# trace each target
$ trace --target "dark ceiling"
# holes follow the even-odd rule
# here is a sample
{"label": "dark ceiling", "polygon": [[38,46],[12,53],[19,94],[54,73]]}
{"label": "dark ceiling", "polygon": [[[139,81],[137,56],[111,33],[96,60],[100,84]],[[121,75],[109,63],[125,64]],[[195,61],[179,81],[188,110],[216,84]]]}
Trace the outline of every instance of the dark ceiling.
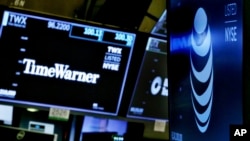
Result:
{"label": "dark ceiling", "polygon": [[38,11],[74,18],[76,18],[116,26],[123,28],[141,30],[144,32],[150,32],[155,25],[161,15],[166,7],[166,0],[0,0],[0,4],[11,6]]}
{"label": "dark ceiling", "polygon": [[[122,28],[124,28],[137,29],[140,25],[143,19],[147,12],[152,0],[143,0],[143,2],[139,0],[106,0],[100,8],[96,13],[94,13],[95,7],[98,0],[85,0],[83,4],[76,12],[77,17],[80,18],[91,21],[118,26]],[[88,4],[90,6],[87,8]]]}

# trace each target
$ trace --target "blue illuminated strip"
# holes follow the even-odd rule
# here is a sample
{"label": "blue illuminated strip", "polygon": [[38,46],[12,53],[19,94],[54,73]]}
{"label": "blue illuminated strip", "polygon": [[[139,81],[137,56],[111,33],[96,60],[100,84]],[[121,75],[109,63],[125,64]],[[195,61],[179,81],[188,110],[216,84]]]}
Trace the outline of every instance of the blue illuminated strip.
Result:
{"label": "blue illuminated strip", "polygon": [[7,24],[8,19],[9,15],[9,12],[4,12],[4,13],[1,25],[0,30],[0,39],[2,35],[3,26],[6,26]]}
{"label": "blue illuminated strip", "polygon": [[172,37],[170,39],[171,44],[170,45],[170,52],[179,51],[179,50],[188,49],[191,47],[190,36],[185,34],[181,35],[172,35]]}

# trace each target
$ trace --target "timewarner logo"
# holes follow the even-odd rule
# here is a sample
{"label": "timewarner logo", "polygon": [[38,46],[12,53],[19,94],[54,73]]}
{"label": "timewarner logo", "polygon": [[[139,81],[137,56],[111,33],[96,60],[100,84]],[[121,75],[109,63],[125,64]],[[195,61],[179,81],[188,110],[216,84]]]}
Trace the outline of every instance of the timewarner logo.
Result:
{"label": "timewarner logo", "polygon": [[33,59],[24,58],[23,61],[22,61],[25,66],[25,68],[23,72],[25,74],[40,76],[45,77],[61,79],[66,80],[81,82],[88,83],[96,84],[98,79],[100,78],[100,74],[91,73],[81,72],[83,71],[70,70],[68,65],[63,64],[55,63],[53,67],[49,67],[40,65],[37,65],[35,60]]}
{"label": "timewarner logo", "polygon": [[210,28],[207,22],[207,16],[205,11],[203,8],[199,8],[196,13],[194,21],[194,29],[191,35],[191,43],[192,47],[190,55],[191,66],[191,70],[190,79],[192,91],[191,100],[192,98],[193,109],[195,113],[195,117],[196,125],[201,133],[205,133],[209,125],[213,100],[213,59]]}

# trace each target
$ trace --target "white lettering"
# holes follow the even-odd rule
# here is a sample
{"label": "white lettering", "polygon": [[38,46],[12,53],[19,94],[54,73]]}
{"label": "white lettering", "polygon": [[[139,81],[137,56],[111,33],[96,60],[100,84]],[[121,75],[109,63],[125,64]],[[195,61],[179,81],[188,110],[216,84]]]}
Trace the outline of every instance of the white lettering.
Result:
{"label": "white lettering", "polygon": [[[34,69],[32,69],[33,67],[34,63],[35,65],[35,60],[29,59],[23,59],[23,64],[27,64],[26,65],[24,72],[26,74],[34,74]],[[30,72],[30,67],[32,70]]]}
{"label": "white lettering", "polygon": [[78,76],[77,81],[85,81],[86,73],[84,72],[78,72]]}
{"label": "white lettering", "polygon": [[69,67],[68,65],[59,64],[55,63],[54,66],[55,64],[56,76],[54,77],[58,78],[59,77],[61,79],[63,79],[63,77],[66,71]]}
{"label": "white lettering", "polygon": [[164,96],[168,96],[168,78],[165,78],[163,84],[162,88],[162,92],[161,95]]}
{"label": "white lettering", "polygon": [[64,75],[64,79],[68,80],[72,80],[71,75],[72,77],[72,71],[70,70],[66,70],[65,74]]}
{"label": "white lettering", "polygon": [[234,136],[245,136],[243,135],[247,133],[247,130],[245,129],[236,129],[234,133]]}
{"label": "white lettering", "polygon": [[231,27],[226,27],[225,30],[225,41],[228,42],[236,42],[237,40],[237,30],[236,32],[237,27],[235,26]]}
{"label": "white lettering", "polygon": [[27,17],[21,16],[11,14],[9,15],[10,17],[10,22],[20,24],[26,25],[26,23]]}
{"label": "white lettering", "polygon": [[1,89],[0,90],[0,95],[6,96],[9,97],[14,97],[16,95],[16,91],[15,90]]}
{"label": "white lettering", "polygon": [[53,77],[55,76],[55,68],[49,68],[47,74],[47,76],[52,78]]}
{"label": "white lettering", "polygon": [[55,62],[54,67],[49,67],[35,64],[36,62],[35,60],[31,59],[24,58],[23,61],[24,66],[25,64],[25,68],[23,72],[24,74],[28,74],[33,75],[47,77],[53,78],[54,77],[58,79],[61,79],[75,81],[89,83],[96,84],[98,78],[99,80],[100,76],[99,74],[89,73],[72,70],[69,69],[69,65],[60,64],[56,63]]}
{"label": "white lettering", "polygon": [[121,57],[117,56],[106,55],[105,58],[106,61],[110,61],[119,63],[121,61]]}
{"label": "white lettering", "polygon": [[117,71],[119,70],[119,64],[107,63],[104,62],[103,65],[103,69],[105,69]]}
{"label": "white lettering", "polygon": [[237,15],[237,3],[229,3],[231,4],[226,4],[225,7],[225,16],[232,16]]}
{"label": "white lettering", "polygon": [[151,85],[151,94],[154,95],[158,95],[160,92],[161,90],[161,96],[168,96],[168,78],[163,79],[159,76],[156,76],[152,82]]}
{"label": "white lettering", "polygon": [[22,28],[26,28],[26,22],[28,17],[22,16],[21,15],[9,14],[8,25],[13,26],[19,27]]}
{"label": "white lettering", "polygon": [[47,73],[49,68],[45,66],[32,66],[37,68],[36,69],[35,75],[43,76],[47,76]]}
{"label": "white lettering", "polygon": [[108,51],[109,53],[122,54],[122,48],[112,47],[113,46],[108,46]]}

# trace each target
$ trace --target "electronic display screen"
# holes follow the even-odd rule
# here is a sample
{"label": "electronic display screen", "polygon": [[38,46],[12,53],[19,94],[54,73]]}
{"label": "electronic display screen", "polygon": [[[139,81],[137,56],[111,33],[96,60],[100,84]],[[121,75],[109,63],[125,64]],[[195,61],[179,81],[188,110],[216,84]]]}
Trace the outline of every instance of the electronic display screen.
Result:
{"label": "electronic display screen", "polygon": [[202,1],[196,0],[192,1],[184,0],[175,1],[171,0],[168,10],[169,24],[170,28],[168,33],[170,45],[169,48],[169,71],[169,96],[170,134],[169,136],[171,141],[188,141],[192,140],[197,141],[218,141],[223,140],[228,141],[230,136],[230,125],[235,124],[242,124],[243,120],[242,105],[243,84],[242,72],[243,64],[242,19],[242,1],[236,0],[220,0],[222,1],[206,0]]}
{"label": "electronic display screen", "polygon": [[10,141],[18,141],[16,140],[28,141],[35,140],[42,141],[46,140],[47,141],[56,141],[57,139],[57,135],[55,134],[49,134],[37,132],[32,131],[22,128],[13,127],[7,126],[0,126],[0,134],[2,138],[2,139]]}
{"label": "electronic display screen", "polygon": [[127,117],[131,118],[135,118],[149,120],[154,120],[158,119],[167,120],[168,118],[168,88],[167,65],[167,42],[166,40],[154,37],[149,37],[145,50],[141,66],[139,71],[134,88],[132,99],[130,103],[129,108],[127,113]]}
{"label": "electronic display screen", "polygon": [[105,118],[90,116],[84,116],[84,119],[82,129],[82,133],[91,132],[116,132],[118,136],[119,135],[124,135],[126,133],[127,127],[127,121],[120,120],[114,119]]}
{"label": "electronic display screen", "polygon": [[6,125],[12,125],[13,121],[13,115],[14,107],[9,105],[4,105],[0,104],[0,120],[1,124]]}
{"label": "electronic display screen", "polygon": [[0,44],[1,53],[0,60],[0,65],[3,66],[0,72],[0,101],[25,105],[30,105],[48,108],[55,106],[59,106],[63,108],[67,108],[72,111],[96,113],[111,115],[117,115],[119,108],[132,54],[136,34],[126,31],[119,30],[85,22],[27,11],[10,8],[1,7]]}
{"label": "electronic display screen", "polygon": [[[95,134],[96,133],[110,133],[114,135],[116,140],[117,140],[120,138],[121,140],[127,131],[127,123],[128,125],[127,121],[119,120],[115,119],[111,119],[98,117],[88,116],[84,116],[84,120],[83,123],[80,137],[80,141],[84,140],[83,138],[86,134],[91,133]],[[95,135],[98,136],[98,135],[99,134]],[[101,139],[100,137],[99,139]]]}
{"label": "electronic display screen", "polygon": [[157,22],[153,28],[151,32],[151,34],[163,37],[166,37],[167,35],[167,10],[164,10],[162,14]]}

